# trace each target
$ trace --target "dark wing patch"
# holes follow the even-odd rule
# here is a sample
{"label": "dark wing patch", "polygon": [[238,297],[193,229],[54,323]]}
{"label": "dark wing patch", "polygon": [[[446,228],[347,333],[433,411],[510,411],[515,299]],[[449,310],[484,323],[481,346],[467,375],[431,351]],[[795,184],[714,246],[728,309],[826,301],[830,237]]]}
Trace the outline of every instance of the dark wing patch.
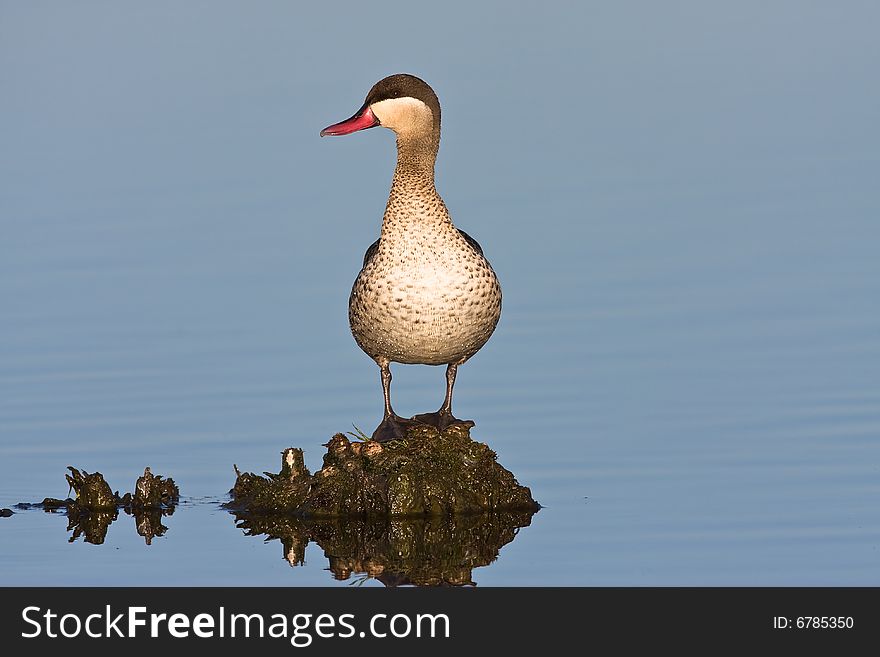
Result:
{"label": "dark wing patch", "polygon": [[367,250],[364,257],[363,263],[363,267],[366,267],[367,263],[373,258],[378,250],[379,244],[380,239],[377,239]]}
{"label": "dark wing patch", "polygon": [[476,250],[478,254],[483,255],[483,251],[479,243],[472,237],[464,231],[458,228],[458,232],[463,236],[470,246]]}

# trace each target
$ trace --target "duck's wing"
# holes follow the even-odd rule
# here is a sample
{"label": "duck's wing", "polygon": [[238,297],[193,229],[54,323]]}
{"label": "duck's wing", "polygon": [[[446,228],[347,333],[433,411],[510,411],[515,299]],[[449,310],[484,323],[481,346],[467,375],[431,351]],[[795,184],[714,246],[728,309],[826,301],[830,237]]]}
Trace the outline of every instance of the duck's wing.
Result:
{"label": "duck's wing", "polygon": [[479,255],[483,255],[483,251],[479,243],[472,237],[464,231],[460,229],[457,230],[461,234],[471,247],[475,249]]}
{"label": "duck's wing", "polygon": [[368,263],[375,255],[378,250],[380,240],[378,238],[374,243],[370,245],[365,253],[363,263],[364,268]]}

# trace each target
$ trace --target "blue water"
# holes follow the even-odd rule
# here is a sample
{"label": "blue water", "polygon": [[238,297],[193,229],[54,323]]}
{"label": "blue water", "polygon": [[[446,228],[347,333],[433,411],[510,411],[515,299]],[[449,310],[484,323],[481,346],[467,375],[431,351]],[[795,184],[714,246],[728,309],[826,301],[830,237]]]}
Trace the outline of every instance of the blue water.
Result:
{"label": "blue water", "polygon": [[[321,548],[311,543],[303,566],[290,567],[279,542],[244,536],[220,505],[234,480],[232,464],[257,472],[277,467],[280,449],[299,445],[315,471],[328,436],[356,425],[370,431],[382,417],[378,369],[354,344],[347,327],[347,297],[365,249],[377,236],[394,160],[394,135],[379,129],[337,139],[318,139],[320,128],[351,115],[375,80],[405,70],[430,82],[445,110],[437,184],[458,226],[478,238],[502,281],[505,305],[499,329],[483,350],[459,371],[455,408],[545,508],[473,578],[478,585],[880,585],[880,156],[877,9],[873,4],[773,3],[544,3],[539,14],[509,12],[504,4],[449,5],[427,16],[405,3],[342,3],[329,21],[323,9],[283,3],[5,3],[0,8],[0,507],[66,495],[65,466],[101,471],[115,489],[130,490],[145,465],[178,481],[186,503],[164,522],[169,530],[147,547],[126,515],[110,526],[104,545],[70,542],[64,516],[28,510],[0,520],[3,583],[31,585],[336,585]],[[396,367],[394,405],[405,415],[436,409],[444,392],[441,368]]]}

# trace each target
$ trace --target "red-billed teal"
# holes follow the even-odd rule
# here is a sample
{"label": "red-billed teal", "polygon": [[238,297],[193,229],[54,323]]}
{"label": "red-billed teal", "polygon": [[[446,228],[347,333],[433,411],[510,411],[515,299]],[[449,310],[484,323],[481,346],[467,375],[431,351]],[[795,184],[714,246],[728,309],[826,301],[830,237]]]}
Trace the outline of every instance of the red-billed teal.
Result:
{"label": "red-billed teal", "polygon": [[[397,135],[397,162],[379,239],[369,247],[349,299],[350,326],[358,346],[380,366],[384,397],[384,418],[371,437],[382,442],[404,437],[407,426],[416,423],[430,424],[441,430],[458,422],[472,427],[474,422],[458,420],[452,415],[452,397],[457,369],[484,345],[496,327],[501,311],[501,289],[496,276],[477,241],[454,226],[445,204],[435,189],[434,168],[440,140],[441,117],[439,100],[429,85],[413,75],[399,74],[382,79],[371,88],[363,105],[351,118],[323,129],[320,136],[348,134],[376,126],[388,127]],[[391,362],[409,364],[446,365],[446,396],[437,413],[422,414],[406,420],[393,412],[390,398]]]}

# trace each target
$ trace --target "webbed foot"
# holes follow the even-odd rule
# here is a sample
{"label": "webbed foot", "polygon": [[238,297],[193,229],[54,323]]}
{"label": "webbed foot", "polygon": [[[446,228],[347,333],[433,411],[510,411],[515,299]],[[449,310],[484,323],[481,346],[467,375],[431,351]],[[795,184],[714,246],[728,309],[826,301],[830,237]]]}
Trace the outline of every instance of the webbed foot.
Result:
{"label": "webbed foot", "polygon": [[461,420],[453,416],[451,412],[442,410],[432,413],[419,414],[413,417],[412,420],[419,423],[436,427],[441,433],[447,428],[454,425],[460,425],[469,428],[475,426],[475,422],[471,420]]}
{"label": "webbed foot", "polygon": [[395,440],[401,440],[405,438],[409,427],[417,425],[417,421],[406,419],[395,415],[385,417],[372,434],[371,439],[379,443],[389,442]]}

